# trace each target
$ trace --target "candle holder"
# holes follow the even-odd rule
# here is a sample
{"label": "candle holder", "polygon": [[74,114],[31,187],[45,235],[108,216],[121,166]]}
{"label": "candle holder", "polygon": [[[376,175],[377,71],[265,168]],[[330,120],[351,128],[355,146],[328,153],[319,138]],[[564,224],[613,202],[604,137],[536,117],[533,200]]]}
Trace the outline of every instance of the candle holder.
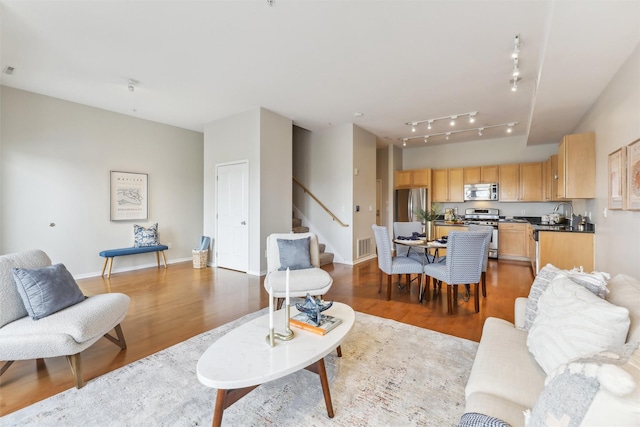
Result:
{"label": "candle holder", "polygon": [[294,338],[294,332],[290,328],[290,306],[288,303],[285,307],[285,333],[283,334],[275,332],[273,328],[270,331],[266,338],[267,341],[271,347],[275,347],[275,340],[288,341]]}

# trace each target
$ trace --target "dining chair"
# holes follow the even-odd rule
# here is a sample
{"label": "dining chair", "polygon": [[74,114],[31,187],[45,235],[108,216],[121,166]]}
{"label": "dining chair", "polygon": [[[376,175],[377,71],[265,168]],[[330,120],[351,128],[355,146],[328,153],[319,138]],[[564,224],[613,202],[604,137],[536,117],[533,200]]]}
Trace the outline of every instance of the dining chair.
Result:
{"label": "dining chair", "polygon": [[467,285],[474,284],[474,295],[475,313],[479,312],[479,299],[478,294],[485,249],[487,240],[484,232],[462,231],[450,231],[447,246],[447,254],[445,263],[433,263],[424,265],[424,288],[421,287],[421,300],[426,291],[427,301],[430,287],[430,277],[436,290],[436,281],[447,283],[447,293],[448,315],[453,313],[453,300],[457,299],[458,285]]}
{"label": "dining chair", "polygon": [[[423,265],[430,262],[434,262],[435,257],[429,253],[429,250],[425,248],[413,248],[407,245],[397,244],[396,242],[395,249],[396,256],[407,256],[421,262]],[[414,221],[410,222],[393,222],[394,239],[401,237],[408,237],[413,235],[413,233],[423,234],[425,225],[418,221]],[[407,276],[407,287],[410,283],[410,278]]]}
{"label": "dining chair", "polygon": [[381,292],[382,286],[382,273],[387,274],[387,300],[390,300],[391,296],[392,275],[398,275],[423,274],[423,263],[411,257],[403,256],[393,256],[392,253],[389,234],[386,226],[378,226],[374,224],[372,227],[376,241],[379,272],[379,292]]}
{"label": "dining chair", "polygon": [[485,237],[486,241],[486,245],[481,275],[482,289],[482,294],[486,299],[486,274],[488,262],[488,258],[491,240],[493,232],[493,228],[494,227],[490,226],[472,224],[468,226],[468,231],[472,231],[488,233]]}

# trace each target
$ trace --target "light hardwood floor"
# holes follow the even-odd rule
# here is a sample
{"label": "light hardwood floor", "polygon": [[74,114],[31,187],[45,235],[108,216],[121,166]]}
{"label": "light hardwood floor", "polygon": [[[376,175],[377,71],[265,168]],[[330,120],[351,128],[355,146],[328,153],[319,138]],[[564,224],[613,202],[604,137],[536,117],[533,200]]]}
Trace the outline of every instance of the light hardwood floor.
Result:
{"label": "light hardwood floor", "polygon": [[[218,268],[193,269],[190,262],[169,265],[168,269],[154,268],[113,274],[110,279],[96,277],[77,281],[86,296],[107,292],[123,292],[131,297],[129,312],[122,325],[128,347],[124,352],[104,338],[82,353],[84,377],[87,381],[201,333],[267,306],[268,300],[262,285],[263,278]],[[476,341],[480,339],[483,323],[487,317],[497,317],[513,321],[513,303],[516,297],[527,295],[533,279],[528,263],[490,260],[487,275],[487,298],[481,298],[480,313],[473,312],[473,300],[464,303],[460,298],[452,316],[447,315],[446,291],[420,304],[418,300],[418,285],[415,281],[409,290],[393,286],[392,301],[385,301],[386,278],[383,274],[383,292],[378,294],[379,272],[376,259],[355,265],[334,264],[323,267],[333,276],[334,284],[325,299],[343,302],[352,306],[355,310]],[[73,378],[65,357],[34,361],[16,361],[0,379],[0,415],[5,415],[65,390],[73,387]]]}

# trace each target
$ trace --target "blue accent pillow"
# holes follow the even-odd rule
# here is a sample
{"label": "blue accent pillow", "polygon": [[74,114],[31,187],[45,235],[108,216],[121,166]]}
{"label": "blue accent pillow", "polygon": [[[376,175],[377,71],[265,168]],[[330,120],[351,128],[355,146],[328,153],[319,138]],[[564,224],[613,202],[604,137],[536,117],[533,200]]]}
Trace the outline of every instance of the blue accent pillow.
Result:
{"label": "blue accent pillow", "polygon": [[294,270],[312,268],[310,256],[310,237],[298,239],[277,239],[280,258],[280,266],[279,271],[283,271],[287,269]]}
{"label": "blue accent pillow", "polygon": [[134,225],[134,247],[144,247],[155,246],[159,245],[158,240],[158,224],[156,223],[146,228],[135,224]]}
{"label": "blue accent pillow", "polygon": [[33,269],[13,268],[13,277],[26,309],[31,318],[37,320],[83,301],[85,297],[71,274],[62,263],[50,266]]}

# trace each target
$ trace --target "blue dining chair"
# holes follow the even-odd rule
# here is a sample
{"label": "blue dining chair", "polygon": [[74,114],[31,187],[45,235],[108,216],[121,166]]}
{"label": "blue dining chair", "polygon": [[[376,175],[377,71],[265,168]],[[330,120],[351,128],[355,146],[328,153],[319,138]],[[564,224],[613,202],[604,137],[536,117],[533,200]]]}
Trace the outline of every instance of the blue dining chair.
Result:
{"label": "blue dining chair", "polygon": [[382,273],[387,274],[387,300],[390,300],[391,296],[392,275],[396,274],[398,275],[423,274],[423,266],[421,262],[406,256],[393,256],[391,248],[390,238],[387,227],[374,225],[372,225],[377,248],[378,265],[380,270],[379,281],[379,292],[381,292],[382,286]]}
{"label": "blue dining chair", "polygon": [[445,263],[433,263],[424,265],[424,288],[421,287],[421,300],[426,291],[427,301],[430,287],[430,277],[436,290],[436,279],[440,287],[443,282],[447,284],[447,293],[448,315],[453,313],[453,300],[457,299],[458,285],[468,286],[474,283],[474,292],[475,312],[479,312],[479,299],[478,294],[485,249],[487,245],[486,233],[469,231],[450,231],[447,243],[447,254]]}

